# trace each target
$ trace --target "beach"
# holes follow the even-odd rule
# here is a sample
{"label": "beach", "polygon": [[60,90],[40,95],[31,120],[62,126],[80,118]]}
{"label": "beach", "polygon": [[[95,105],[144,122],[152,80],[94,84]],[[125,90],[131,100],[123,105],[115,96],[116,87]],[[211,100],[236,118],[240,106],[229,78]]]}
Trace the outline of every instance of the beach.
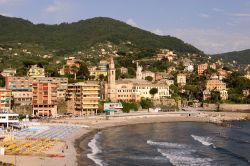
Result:
{"label": "beach", "polygon": [[51,151],[55,153],[62,154],[66,156],[62,158],[54,157],[26,156],[0,156],[0,160],[5,162],[12,163],[16,163],[16,165],[34,166],[39,165],[53,166],[54,165],[62,166],[67,165],[67,166],[88,165],[96,165],[87,156],[91,151],[88,146],[88,143],[93,139],[94,135],[98,132],[112,127],[116,127],[137,124],[157,123],[176,122],[204,122],[215,123],[219,125],[223,125],[223,121],[244,120],[250,118],[250,113],[220,112],[188,112],[183,113],[179,112],[175,113],[154,113],[128,114],[116,116],[111,116],[107,118],[106,116],[99,116],[84,118],[73,118],[53,120],[49,123],[64,124],[74,124],[86,126],[78,129],[68,136],[65,140],[65,142],[69,147],[62,152],[62,146],[59,142]]}

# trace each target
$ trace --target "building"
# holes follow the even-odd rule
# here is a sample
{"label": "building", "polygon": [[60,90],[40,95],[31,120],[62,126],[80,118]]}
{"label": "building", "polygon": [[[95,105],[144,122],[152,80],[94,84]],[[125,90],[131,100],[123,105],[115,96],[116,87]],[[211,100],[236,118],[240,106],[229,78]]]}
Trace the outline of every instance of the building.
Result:
{"label": "building", "polygon": [[69,58],[65,58],[66,62],[66,66],[70,67],[70,68],[74,66],[76,66],[78,69],[80,66],[80,64],[78,62],[81,60],[74,58],[76,57],[67,57]]}
{"label": "building", "polygon": [[10,123],[18,123],[19,121],[18,117],[19,115],[14,113],[8,112],[3,112],[1,109],[0,112],[0,125],[4,125],[8,128]]}
{"label": "building", "polygon": [[28,71],[27,74],[27,76],[32,77],[45,77],[45,72],[44,68],[40,67],[36,65],[32,65]]}
{"label": "building", "polygon": [[12,91],[12,93],[14,100],[14,105],[32,105],[32,98],[33,94],[32,91]]}
{"label": "building", "polygon": [[227,78],[232,72],[221,69],[218,71],[219,75],[219,80],[221,80]]}
{"label": "building", "polygon": [[193,65],[189,65],[185,67],[184,71],[191,72],[195,71],[194,70],[194,66]]}
{"label": "building", "polygon": [[93,115],[97,114],[99,99],[99,86],[97,82],[78,82],[80,83],[70,84],[68,85],[67,96],[66,94],[68,110],[69,113],[73,113],[74,115],[85,116]]}
{"label": "building", "polygon": [[241,91],[243,92],[242,93],[244,97],[248,97],[250,94],[250,89],[245,89]]}
{"label": "building", "polygon": [[171,73],[176,71],[176,68],[172,66],[167,69],[167,74],[171,74]]}
{"label": "building", "polygon": [[155,73],[150,71],[142,71],[143,69],[143,67],[138,64],[138,61],[137,63],[136,78],[138,80],[144,80],[148,77],[152,77],[153,79],[154,81],[155,79]]}
{"label": "building", "polygon": [[75,68],[73,67],[80,68],[80,60],[75,58],[76,57],[67,57],[66,59],[65,57],[66,63],[66,65],[65,65],[60,69],[58,71],[60,75],[70,74],[74,74],[73,70],[71,69]]}
{"label": "building", "polygon": [[158,55],[157,53],[156,60],[161,60],[165,59],[169,61],[170,62],[172,62],[174,58],[174,56],[176,56],[173,51],[171,51],[167,49],[160,49],[160,53]]}
{"label": "building", "polygon": [[32,100],[33,110],[33,115],[38,116],[56,116],[57,114],[57,93],[58,83],[53,82],[49,81],[34,81],[32,84],[32,90],[33,96]]}
{"label": "building", "polygon": [[216,70],[217,67],[215,63],[212,63],[209,67],[212,69]]}
{"label": "building", "polygon": [[122,67],[120,69],[121,74],[127,74],[128,72],[128,68]]}
{"label": "building", "polygon": [[220,92],[220,96],[221,100],[227,100],[228,98],[228,94],[227,90],[221,90]]}
{"label": "building", "polygon": [[[15,97],[21,96],[26,97],[28,96],[28,92],[32,92],[32,86],[33,82],[46,81],[59,84],[58,85],[58,90],[57,88],[58,93],[58,97],[64,98],[65,96],[66,91],[68,83],[68,78],[56,77],[6,77],[5,80],[6,89],[12,90],[12,91],[15,95]],[[28,100],[27,98],[24,100]],[[22,99],[24,99],[23,97]]]}
{"label": "building", "polygon": [[186,75],[184,74],[178,74],[177,77],[177,84],[181,86],[185,86],[186,84]]}
{"label": "building", "polygon": [[198,67],[198,74],[199,76],[203,74],[205,70],[209,69],[208,68],[208,64],[206,63],[204,64],[199,64]]}
{"label": "building", "polygon": [[[141,101],[142,98],[151,98],[158,99],[166,97],[170,97],[169,90],[169,86],[166,82],[162,83],[153,83],[146,80],[142,79],[142,73],[140,73],[141,66],[137,65],[139,69],[138,71],[137,69],[137,78],[135,79],[129,79],[115,80],[115,68],[113,58],[111,55],[110,62],[110,67],[108,73],[108,82],[105,86],[105,97],[107,100],[111,100],[111,102],[124,101]],[[149,93],[150,89],[153,89],[151,88],[156,88],[158,89],[158,93],[153,96]]]}
{"label": "building", "polygon": [[88,68],[89,70],[90,76],[93,76],[95,80],[99,79],[99,76],[102,75],[105,77],[107,76],[108,66],[108,62],[105,60],[101,60],[97,66],[93,66]]}
{"label": "building", "polygon": [[246,72],[248,73],[244,75],[245,78],[250,79],[250,72]]}
{"label": "building", "polygon": [[122,104],[123,103],[104,103],[104,111],[107,113],[105,114],[114,115],[115,112],[122,112],[123,107]]}
{"label": "building", "polygon": [[224,81],[218,80],[208,80],[206,84],[206,90],[203,91],[203,100],[206,100],[210,98],[211,96],[211,91],[215,91],[220,92],[221,101],[222,100],[227,100],[228,98],[228,93],[226,87],[226,83],[222,82]]}
{"label": "building", "polygon": [[11,90],[8,90],[4,88],[0,88],[0,95],[1,99],[0,106],[0,110],[3,112],[11,112],[12,107],[13,103],[13,98]]}
{"label": "building", "polygon": [[224,81],[218,80],[207,80],[206,86],[206,90],[213,91],[214,90],[215,91],[219,91],[226,90],[226,83],[222,82]]}
{"label": "building", "polygon": [[7,68],[9,69],[4,69],[1,73],[2,76],[5,77],[15,76],[16,72],[16,69],[12,68]]}

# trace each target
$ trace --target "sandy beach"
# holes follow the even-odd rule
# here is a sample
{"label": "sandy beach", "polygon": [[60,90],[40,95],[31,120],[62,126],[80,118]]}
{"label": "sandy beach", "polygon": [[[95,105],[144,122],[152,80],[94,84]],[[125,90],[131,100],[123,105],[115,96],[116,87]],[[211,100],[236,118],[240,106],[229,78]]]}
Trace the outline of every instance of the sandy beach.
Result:
{"label": "sandy beach", "polygon": [[90,117],[86,118],[64,119],[52,120],[51,123],[70,124],[75,124],[86,125],[86,127],[83,127],[77,130],[68,137],[65,141],[69,148],[64,150],[62,154],[62,149],[63,145],[59,143],[49,151],[56,153],[66,155],[62,158],[57,158],[33,156],[0,156],[0,160],[4,162],[12,163],[19,166],[42,166],[40,165],[53,166],[55,165],[60,166],[72,166],[95,165],[90,159],[88,159],[86,154],[91,153],[88,147],[88,144],[95,134],[99,131],[104,130],[111,127],[117,127],[125,125],[152,123],[179,122],[204,122],[215,123],[221,125],[223,121],[242,120],[250,118],[250,113],[221,112],[191,112],[187,113],[170,113],[134,114],[130,114],[119,116],[110,117],[102,116]]}

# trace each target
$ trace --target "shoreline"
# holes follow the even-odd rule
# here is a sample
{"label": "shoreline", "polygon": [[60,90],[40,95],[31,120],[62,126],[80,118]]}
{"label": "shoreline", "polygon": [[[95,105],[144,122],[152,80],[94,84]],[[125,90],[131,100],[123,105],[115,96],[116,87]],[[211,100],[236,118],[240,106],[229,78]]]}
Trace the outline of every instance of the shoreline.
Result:
{"label": "shoreline", "polygon": [[[22,156],[6,155],[0,156],[0,161],[11,163],[17,163],[17,165],[34,166],[39,166],[43,165],[50,166],[59,165],[57,166],[65,165],[69,166],[86,165],[96,165],[93,161],[87,157],[87,154],[92,153],[91,147],[89,148],[88,144],[93,138],[96,133],[115,127],[119,127],[131,125],[144,124],[160,123],[183,122],[212,123],[226,127],[232,127],[230,126],[222,125],[229,121],[250,120],[250,113],[239,113],[211,112],[179,112],[157,113],[141,113],[137,113],[121,114],[114,116],[110,116],[107,120],[105,116],[84,117],[65,119],[54,119],[49,122],[45,122],[44,124],[67,125],[81,125],[82,127],[78,129],[69,135],[64,141],[68,146],[68,148],[63,147],[64,143],[56,144],[54,148],[50,150],[50,153],[55,153],[62,154],[66,157],[61,158],[55,157],[31,156]],[[64,152],[61,150],[64,149]]]}
{"label": "shoreline", "polygon": [[[108,120],[106,121],[111,121],[111,123],[105,124],[99,125],[101,124],[97,124],[91,127],[88,132],[84,133],[80,137],[76,138],[74,142],[74,146],[76,153],[76,165],[80,166],[83,165],[95,165],[94,161],[93,161],[87,157],[87,153],[91,153],[88,143],[92,140],[96,133],[107,130],[108,129],[116,127],[120,127],[130,125],[144,124],[161,123],[167,123],[184,122],[188,122],[207,123],[211,123],[217,125],[219,125],[225,127],[232,127],[224,124],[227,124],[223,122],[236,121],[241,121],[247,120],[250,116],[249,112],[248,114],[244,113],[244,116],[243,113],[240,117],[238,116],[230,116],[230,118],[223,118],[218,121],[214,121],[212,116],[208,119],[197,116],[177,116],[169,117],[165,116],[155,117],[145,117],[141,118],[136,117],[136,118],[127,119],[126,121],[118,122],[112,122],[112,120]],[[214,113],[217,114],[219,113]]]}

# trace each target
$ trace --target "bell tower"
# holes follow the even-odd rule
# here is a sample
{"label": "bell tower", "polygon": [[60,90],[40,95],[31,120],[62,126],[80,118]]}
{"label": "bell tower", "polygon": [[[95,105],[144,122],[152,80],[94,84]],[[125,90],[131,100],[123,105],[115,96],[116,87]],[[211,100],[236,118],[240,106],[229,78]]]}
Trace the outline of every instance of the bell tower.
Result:
{"label": "bell tower", "polygon": [[116,71],[114,62],[113,57],[114,56],[110,55],[110,59],[108,73],[108,98],[112,101],[110,102],[115,102],[117,101],[116,96],[116,84],[115,80],[116,76]]}

